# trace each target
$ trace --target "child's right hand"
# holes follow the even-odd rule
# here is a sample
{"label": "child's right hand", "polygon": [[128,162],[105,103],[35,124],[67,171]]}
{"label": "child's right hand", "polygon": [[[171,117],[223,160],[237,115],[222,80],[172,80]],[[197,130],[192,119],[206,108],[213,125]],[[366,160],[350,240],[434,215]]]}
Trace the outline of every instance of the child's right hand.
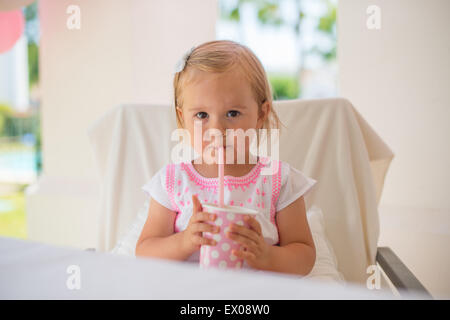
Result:
{"label": "child's right hand", "polygon": [[220,231],[220,227],[207,223],[216,219],[216,215],[212,213],[201,211],[203,209],[197,197],[194,194],[192,197],[193,211],[187,227],[183,232],[183,245],[191,252],[197,251],[203,245],[216,245],[216,241],[205,237],[203,237],[203,232],[217,233]]}

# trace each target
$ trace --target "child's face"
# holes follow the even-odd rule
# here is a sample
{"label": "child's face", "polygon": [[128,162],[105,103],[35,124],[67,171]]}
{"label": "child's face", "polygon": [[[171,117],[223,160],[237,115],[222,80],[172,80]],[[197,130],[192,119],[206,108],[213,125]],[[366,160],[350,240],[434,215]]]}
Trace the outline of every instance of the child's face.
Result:
{"label": "child's face", "polygon": [[[195,80],[186,85],[183,89],[183,105],[181,109],[177,107],[177,111],[191,137],[191,145],[198,154],[211,154],[215,158],[215,151],[205,152],[208,147],[212,147],[215,138],[213,136],[210,141],[205,141],[204,136],[205,131],[211,128],[216,128],[225,135],[227,129],[241,129],[245,132],[248,129],[252,128],[256,130],[262,128],[267,112],[268,104],[266,101],[262,107],[262,112],[258,115],[258,104],[255,100],[250,85],[245,78],[235,71],[226,72],[226,73],[215,74],[193,70]],[[194,121],[200,121],[202,125],[202,136],[201,150],[197,150],[199,146],[194,146]],[[240,146],[241,152],[245,152],[245,159],[247,159],[250,142],[249,138],[245,137],[245,146]],[[234,139],[234,153],[233,163],[238,163],[237,152],[238,145],[236,136]],[[222,143],[226,145],[225,136]]]}

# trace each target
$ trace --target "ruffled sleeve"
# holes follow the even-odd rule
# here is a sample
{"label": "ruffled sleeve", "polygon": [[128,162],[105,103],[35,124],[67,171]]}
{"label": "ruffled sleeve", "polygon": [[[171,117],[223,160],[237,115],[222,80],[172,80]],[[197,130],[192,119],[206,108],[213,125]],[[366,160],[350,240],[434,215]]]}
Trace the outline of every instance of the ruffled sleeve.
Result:
{"label": "ruffled sleeve", "polygon": [[291,166],[287,163],[283,163],[281,173],[281,185],[277,203],[276,208],[277,212],[283,209],[302,196],[306,196],[311,190],[317,181],[307,176],[297,169]]}
{"label": "ruffled sleeve", "polygon": [[162,205],[166,207],[171,210],[175,210],[172,205],[170,199],[167,186],[167,181],[168,167],[164,166],[152,177],[150,181],[143,185],[141,189],[145,192],[147,196],[149,196],[155,200]]}

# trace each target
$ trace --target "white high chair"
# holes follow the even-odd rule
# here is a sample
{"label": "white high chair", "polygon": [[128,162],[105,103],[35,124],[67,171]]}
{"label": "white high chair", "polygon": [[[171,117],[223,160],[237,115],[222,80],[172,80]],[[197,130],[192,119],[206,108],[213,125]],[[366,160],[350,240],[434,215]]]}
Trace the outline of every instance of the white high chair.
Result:
{"label": "white high chair", "polygon": [[[355,109],[348,100],[340,98],[331,99],[274,101],[274,108],[285,127],[281,128],[280,143],[280,158],[318,181],[305,201],[308,212],[318,210],[323,213],[323,234],[334,250],[339,272],[345,280],[366,285],[368,278],[375,271],[368,266],[374,266],[386,276],[391,289],[420,291],[423,295],[428,292],[390,249],[377,247],[379,232],[378,203],[383,189],[384,179],[393,156],[391,151]],[[176,127],[174,108],[167,105],[121,105],[112,109],[94,123],[88,131],[97,163],[101,183],[100,226],[97,250],[110,251],[129,230],[139,211],[145,214],[146,207],[142,205],[149,201],[141,190],[141,186],[151,179],[154,173],[171,159],[171,149],[178,141],[171,141],[171,133]]]}

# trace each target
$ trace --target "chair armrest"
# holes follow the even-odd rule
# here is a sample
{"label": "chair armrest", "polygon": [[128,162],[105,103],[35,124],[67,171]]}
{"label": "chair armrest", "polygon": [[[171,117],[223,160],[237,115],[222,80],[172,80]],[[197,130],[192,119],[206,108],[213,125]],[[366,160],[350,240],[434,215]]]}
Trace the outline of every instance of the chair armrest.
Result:
{"label": "chair armrest", "polygon": [[414,293],[414,292],[424,296],[424,299],[428,297],[432,299],[432,296],[414,275],[406,266],[394,252],[388,247],[378,247],[377,250],[376,260],[396,289],[410,292]]}

